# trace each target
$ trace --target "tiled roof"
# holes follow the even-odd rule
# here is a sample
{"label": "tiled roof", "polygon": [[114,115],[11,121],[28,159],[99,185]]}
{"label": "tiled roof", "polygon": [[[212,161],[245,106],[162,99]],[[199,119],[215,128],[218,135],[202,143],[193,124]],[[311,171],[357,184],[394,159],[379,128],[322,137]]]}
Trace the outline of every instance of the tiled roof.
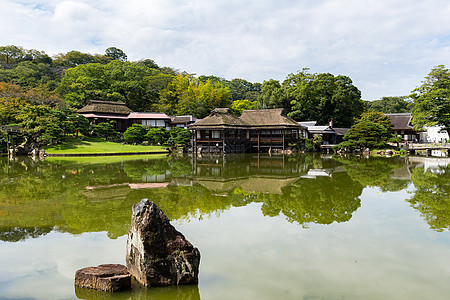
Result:
{"label": "tiled roof", "polygon": [[151,113],[143,112],[131,112],[128,116],[129,119],[158,119],[171,120],[171,118],[164,113]]}

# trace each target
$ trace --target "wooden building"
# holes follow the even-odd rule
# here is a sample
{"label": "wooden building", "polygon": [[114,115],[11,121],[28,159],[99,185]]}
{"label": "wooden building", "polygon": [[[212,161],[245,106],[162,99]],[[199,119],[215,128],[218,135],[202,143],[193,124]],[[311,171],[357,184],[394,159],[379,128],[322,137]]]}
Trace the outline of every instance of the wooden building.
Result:
{"label": "wooden building", "polygon": [[412,113],[395,113],[391,114],[385,114],[391,118],[392,130],[393,134],[402,137],[404,141],[417,142],[420,138],[419,132],[415,131],[411,123],[412,117]]}
{"label": "wooden building", "polygon": [[[164,113],[142,112],[134,112],[123,103],[121,102],[117,102],[94,100],[90,100],[86,106],[76,112],[84,116],[89,120],[91,124],[97,124],[103,122],[107,122],[114,121],[114,128],[116,131],[123,132],[129,127],[135,124],[140,124],[144,126],[159,127],[163,127],[169,129],[176,126],[181,122],[184,128],[189,123],[193,123],[196,119],[191,116],[170,117]],[[173,118],[178,121],[173,124],[172,119]]]}
{"label": "wooden building", "polygon": [[86,106],[76,112],[84,116],[89,120],[91,124],[98,124],[102,122],[106,122],[115,121],[114,129],[118,131],[125,131],[129,126],[128,115],[133,111],[127,107],[125,103],[117,102],[94,100],[90,100]]}
{"label": "wooden building", "polygon": [[207,152],[212,153],[216,152],[231,153],[266,152],[278,150],[284,150],[288,147],[290,143],[295,143],[301,135],[304,135],[306,128],[289,118],[282,109],[247,110],[242,113],[241,117],[235,116],[229,108],[216,108],[205,118],[189,126],[189,129],[194,130],[194,137],[192,143],[193,151],[198,152]]}

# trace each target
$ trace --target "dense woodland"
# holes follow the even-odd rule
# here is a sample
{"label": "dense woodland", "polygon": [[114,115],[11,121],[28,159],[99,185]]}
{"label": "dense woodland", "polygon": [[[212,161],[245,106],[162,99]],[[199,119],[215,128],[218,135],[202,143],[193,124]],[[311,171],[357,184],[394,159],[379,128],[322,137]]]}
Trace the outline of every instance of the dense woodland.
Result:
{"label": "dense woodland", "polygon": [[[230,107],[238,116],[244,109],[275,108],[283,107],[290,117],[297,121],[316,120],[320,126],[327,124],[329,119],[333,118],[335,127],[351,127],[359,120],[363,112],[413,112],[422,119],[415,118],[415,123],[419,127],[429,123],[440,124],[448,129],[448,97],[450,86],[450,72],[442,66],[434,68],[422,86],[414,91],[409,97],[384,97],[380,100],[370,101],[363,101],[359,90],[347,76],[324,73],[312,73],[306,68],[296,73],[289,74],[284,81],[269,79],[262,83],[253,83],[239,77],[230,80],[215,76],[197,75],[169,67],[162,67],[150,58],[132,62],[127,60],[127,55],[120,49],[113,47],[107,48],[104,54],[92,54],[73,51],[58,54],[52,57],[42,51],[10,45],[0,47],[0,125],[17,124],[23,128],[29,143],[47,144],[57,142],[64,136],[88,130],[84,121],[76,117],[75,111],[87,104],[88,100],[122,101],[134,111],[147,112],[163,112],[170,116],[179,115],[192,115],[198,118],[206,117],[211,110],[217,107]],[[433,108],[436,112],[436,118],[423,120],[424,115],[430,110],[430,102],[436,92],[435,85],[438,77],[442,83],[437,92],[443,95],[437,98],[444,99]],[[443,122],[442,115],[447,117]]]}

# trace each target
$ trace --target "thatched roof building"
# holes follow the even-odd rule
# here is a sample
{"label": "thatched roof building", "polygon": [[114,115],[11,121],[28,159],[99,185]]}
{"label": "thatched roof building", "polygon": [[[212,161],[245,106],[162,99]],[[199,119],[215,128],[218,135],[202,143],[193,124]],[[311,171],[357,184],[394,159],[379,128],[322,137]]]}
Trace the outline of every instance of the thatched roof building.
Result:
{"label": "thatched roof building", "polygon": [[77,112],[84,115],[88,114],[115,115],[123,115],[127,116],[133,111],[127,107],[125,103],[117,102],[106,101],[94,100],[90,100],[86,106],[78,110]]}
{"label": "thatched roof building", "polygon": [[227,108],[217,108],[211,111],[210,115],[196,122],[188,127],[191,129],[205,129],[203,128],[213,129],[236,128],[245,128],[249,126],[248,124],[244,122],[232,113],[231,109]]}
{"label": "thatched roof building", "polygon": [[244,110],[240,118],[239,119],[253,128],[269,129],[274,128],[298,128],[302,127],[302,126],[287,116],[284,109],[281,108],[277,109],[250,110]]}

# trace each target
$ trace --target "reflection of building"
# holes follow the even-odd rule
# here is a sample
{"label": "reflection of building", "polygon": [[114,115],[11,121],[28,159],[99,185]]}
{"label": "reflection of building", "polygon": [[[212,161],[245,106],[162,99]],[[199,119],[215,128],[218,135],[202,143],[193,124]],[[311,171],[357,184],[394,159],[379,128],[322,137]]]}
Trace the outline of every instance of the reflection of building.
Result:
{"label": "reflection of building", "polygon": [[305,128],[288,117],[282,109],[245,110],[240,117],[235,116],[229,108],[216,108],[205,118],[188,127],[194,131],[193,148],[195,152],[219,153],[234,153],[267,152],[273,150],[284,150],[289,147],[289,143],[295,143],[304,132]]}
{"label": "reflection of building", "polygon": [[282,194],[282,189],[288,186],[299,178],[301,174],[306,172],[304,165],[295,160],[289,160],[283,155],[278,156],[258,155],[238,155],[234,156],[226,155],[216,155],[202,156],[201,158],[193,157],[194,168],[193,181],[205,187],[213,192],[217,195],[225,195],[237,188],[246,193],[255,193]]}

